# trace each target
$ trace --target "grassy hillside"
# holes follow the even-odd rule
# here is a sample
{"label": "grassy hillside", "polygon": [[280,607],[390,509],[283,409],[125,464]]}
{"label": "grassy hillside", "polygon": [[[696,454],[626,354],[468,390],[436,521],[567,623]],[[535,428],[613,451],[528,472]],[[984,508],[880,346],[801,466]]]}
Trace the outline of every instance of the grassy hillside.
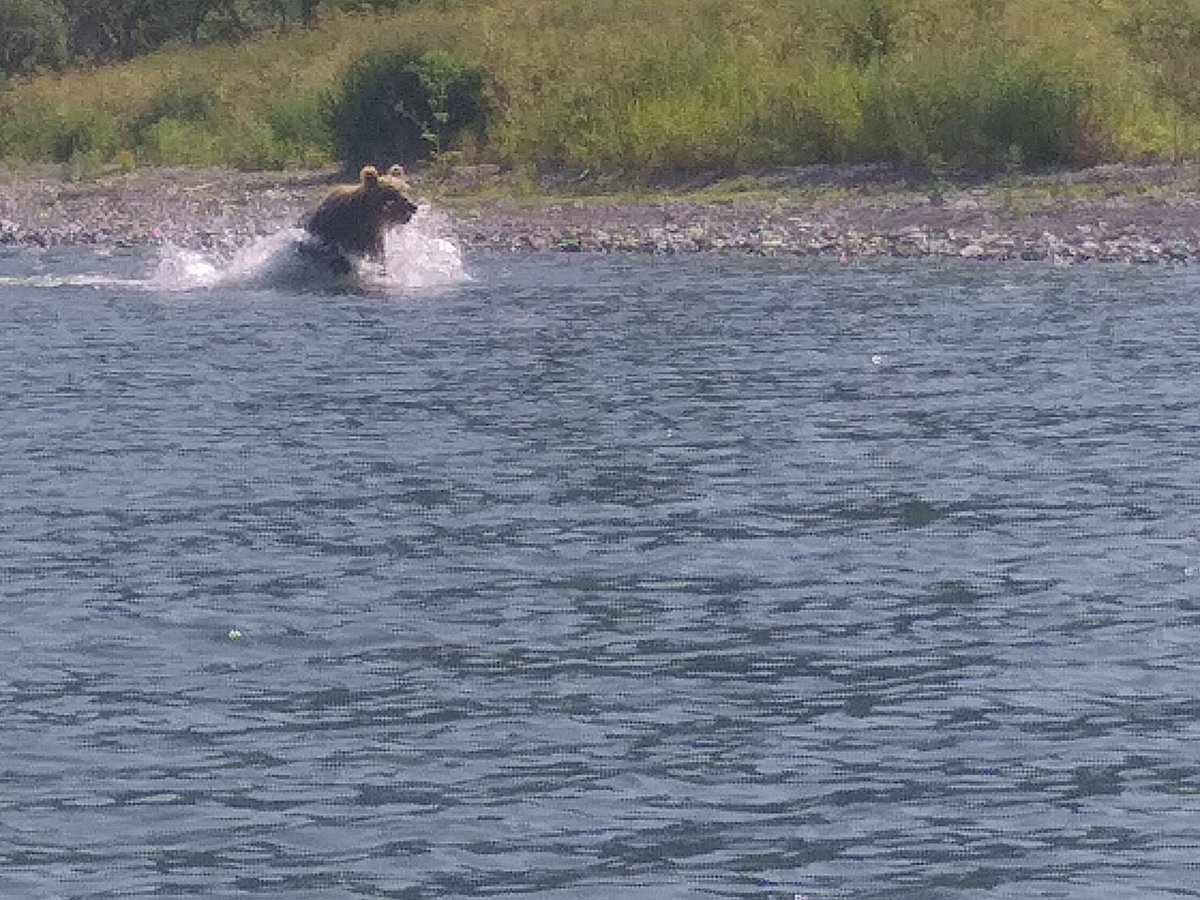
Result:
{"label": "grassy hillside", "polygon": [[315,28],[241,44],[161,51],[119,66],[11,81],[0,98],[0,157],[12,160],[58,160],[86,171],[110,164],[226,164],[250,169],[332,162],[335,144],[329,109],[352,62],[380,49],[451,50],[485,69],[493,112],[486,132],[453,149],[455,159],[621,173],[635,177],[682,170],[736,171],[766,164],[893,159],[937,166],[1000,169],[1033,164],[1078,164],[1104,159],[1191,158],[1200,155],[1200,3],[1195,0],[739,0],[432,0],[383,17],[330,14]]}

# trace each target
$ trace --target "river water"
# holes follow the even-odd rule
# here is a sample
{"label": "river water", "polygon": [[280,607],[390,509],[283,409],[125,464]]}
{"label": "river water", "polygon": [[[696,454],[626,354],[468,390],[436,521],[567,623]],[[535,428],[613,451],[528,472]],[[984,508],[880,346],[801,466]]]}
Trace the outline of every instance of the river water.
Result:
{"label": "river water", "polygon": [[260,249],[248,280],[191,253],[7,250],[0,262],[0,897],[10,898],[639,898],[1200,898],[1200,276],[1194,269],[528,254],[467,256],[438,243],[420,263],[346,289],[279,280]]}

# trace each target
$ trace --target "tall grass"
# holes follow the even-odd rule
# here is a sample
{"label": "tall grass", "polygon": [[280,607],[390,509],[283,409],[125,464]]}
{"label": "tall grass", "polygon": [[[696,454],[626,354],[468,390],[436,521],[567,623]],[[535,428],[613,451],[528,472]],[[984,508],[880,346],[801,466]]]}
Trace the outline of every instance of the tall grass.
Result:
{"label": "tall grass", "polygon": [[91,71],[14,80],[0,97],[0,156],[22,159],[124,156],[149,163],[211,163],[265,168],[331,162],[339,144],[328,112],[354,62],[380,52],[449,50],[486,71],[492,114],[484,133],[456,151],[467,158],[528,166],[621,172],[633,177],[683,170],[736,171],[770,164],[885,159],[974,168],[1077,163],[1109,158],[1196,157],[1200,150],[1200,15],[1181,23],[1174,0],[707,0],[430,0],[381,17],[331,13],[313,30],[268,36],[250,44],[162,51],[123,65]]}

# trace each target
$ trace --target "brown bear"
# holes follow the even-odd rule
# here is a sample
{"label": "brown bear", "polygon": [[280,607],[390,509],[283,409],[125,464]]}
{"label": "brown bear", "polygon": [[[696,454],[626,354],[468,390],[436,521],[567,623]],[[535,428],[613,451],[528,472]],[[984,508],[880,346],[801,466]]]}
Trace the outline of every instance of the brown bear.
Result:
{"label": "brown bear", "polygon": [[339,256],[343,254],[379,259],[383,256],[385,234],[390,225],[407,223],[418,209],[408,195],[408,186],[402,168],[393,165],[393,170],[399,169],[399,178],[391,170],[388,176],[381,178],[373,165],[362,167],[359,184],[337,186],[304,222],[305,229],[324,247]]}

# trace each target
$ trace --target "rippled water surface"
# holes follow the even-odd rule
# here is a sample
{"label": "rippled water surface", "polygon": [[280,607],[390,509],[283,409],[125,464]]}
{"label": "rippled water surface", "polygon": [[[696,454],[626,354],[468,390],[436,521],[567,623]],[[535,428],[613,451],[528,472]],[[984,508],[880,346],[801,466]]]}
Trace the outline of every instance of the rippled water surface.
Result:
{"label": "rippled water surface", "polygon": [[811,262],[539,255],[468,258],[469,281],[322,291],[223,282],[164,287],[144,255],[9,251],[0,265],[0,898],[696,898],[1200,898],[1200,276],[1188,269]]}

